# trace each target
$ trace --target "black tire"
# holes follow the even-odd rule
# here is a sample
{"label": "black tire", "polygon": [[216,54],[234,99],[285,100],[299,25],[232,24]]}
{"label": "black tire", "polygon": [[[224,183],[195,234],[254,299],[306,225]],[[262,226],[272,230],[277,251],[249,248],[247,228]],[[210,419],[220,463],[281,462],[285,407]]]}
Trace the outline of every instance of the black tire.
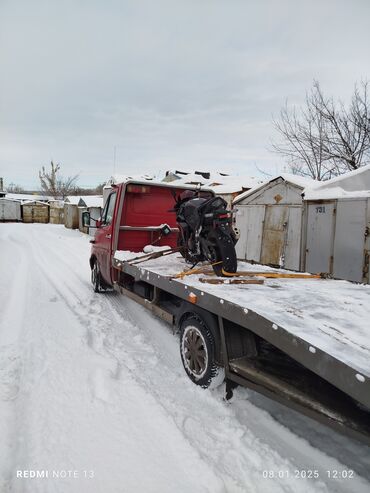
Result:
{"label": "black tire", "polygon": [[215,388],[224,382],[225,374],[224,368],[217,365],[215,359],[215,341],[212,333],[200,317],[194,315],[184,320],[181,325],[180,330],[180,352],[183,365],[186,373],[192,382],[204,388]]}
{"label": "black tire", "polygon": [[217,263],[217,265],[213,265],[213,270],[217,276],[226,276],[237,272],[237,257],[235,248],[235,244],[232,237],[222,231],[215,231],[210,233],[209,238],[213,245],[210,247],[211,257],[210,261],[213,263]]}
{"label": "black tire", "polygon": [[103,292],[101,275],[99,265],[97,260],[95,258],[91,272],[91,280],[93,287],[94,292],[99,293]]}
{"label": "black tire", "polygon": [[179,232],[177,238],[177,246],[180,250],[179,251],[182,256],[182,257],[186,259],[186,251],[183,239],[181,233],[182,232]]}
{"label": "black tire", "polygon": [[182,237],[181,232],[179,232],[177,240],[177,247],[180,248],[180,253],[185,260],[189,263],[193,263],[192,264],[196,262],[196,258],[190,254],[186,244],[184,242]]}

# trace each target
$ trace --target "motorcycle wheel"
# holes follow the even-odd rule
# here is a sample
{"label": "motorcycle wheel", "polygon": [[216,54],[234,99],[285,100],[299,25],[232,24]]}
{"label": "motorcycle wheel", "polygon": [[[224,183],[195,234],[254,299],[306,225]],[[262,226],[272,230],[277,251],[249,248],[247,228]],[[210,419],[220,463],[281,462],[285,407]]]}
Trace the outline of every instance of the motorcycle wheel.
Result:
{"label": "motorcycle wheel", "polygon": [[217,276],[226,276],[235,273],[237,270],[237,257],[234,243],[230,235],[224,233],[219,231],[215,231],[210,233],[208,238],[211,243],[209,250],[211,254],[209,259],[213,265],[215,263],[217,264],[212,266],[214,271]]}
{"label": "motorcycle wheel", "polygon": [[193,263],[195,262],[195,258],[190,254],[188,249],[182,238],[181,234],[179,234],[177,240],[177,247],[181,248],[179,252],[185,260],[189,263]]}
{"label": "motorcycle wheel", "polygon": [[177,247],[180,248],[179,252],[185,259],[186,257],[185,246],[181,235],[179,232],[177,239]]}

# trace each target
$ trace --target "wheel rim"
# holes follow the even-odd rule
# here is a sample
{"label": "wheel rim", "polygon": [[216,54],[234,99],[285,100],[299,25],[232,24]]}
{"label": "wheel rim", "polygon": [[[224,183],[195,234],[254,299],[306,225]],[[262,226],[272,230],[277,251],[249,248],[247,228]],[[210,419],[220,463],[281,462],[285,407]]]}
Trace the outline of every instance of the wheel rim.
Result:
{"label": "wheel rim", "polygon": [[197,379],[201,378],[206,372],[208,364],[208,353],[206,343],[204,337],[196,327],[190,326],[185,329],[183,338],[182,349],[183,353],[184,363],[188,371]]}
{"label": "wheel rim", "polygon": [[219,257],[219,253],[215,244],[208,246],[209,250],[209,256],[208,258],[211,263],[217,262]]}

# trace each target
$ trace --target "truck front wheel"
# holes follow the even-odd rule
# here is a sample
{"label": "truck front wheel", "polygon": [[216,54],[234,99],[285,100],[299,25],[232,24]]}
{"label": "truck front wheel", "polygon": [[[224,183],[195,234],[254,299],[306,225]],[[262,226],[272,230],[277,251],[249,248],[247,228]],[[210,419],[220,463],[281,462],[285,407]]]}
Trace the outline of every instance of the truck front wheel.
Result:
{"label": "truck front wheel", "polygon": [[224,369],[216,364],[215,359],[215,341],[212,333],[200,317],[192,316],[183,321],[180,328],[180,350],[182,362],[185,370],[189,378],[196,384],[204,388],[214,388],[220,385],[224,380],[225,374]]}
{"label": "truck front wheel", "polygon": [[99,265],[97,260],[95,258],[91,272],[91,281],[93,286],[94,292],[98,293],[102,292],[102,283],[100,270]]}

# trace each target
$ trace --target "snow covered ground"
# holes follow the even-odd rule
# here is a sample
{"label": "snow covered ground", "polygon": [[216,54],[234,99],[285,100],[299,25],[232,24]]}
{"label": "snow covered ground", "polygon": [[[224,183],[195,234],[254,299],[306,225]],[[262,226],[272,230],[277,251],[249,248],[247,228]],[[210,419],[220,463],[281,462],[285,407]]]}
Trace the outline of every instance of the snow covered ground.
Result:
{"label": "snow covered ground", "polygon": [[[154,318],[133,302],[113,293],[95,295],[90,288],[88,259],[90,247],[87,236],[56,225],[19,224],[0,224],[0,493],[131,493],[201,492],[220,493],[261,492],[366,492],[370,490],[370,450],[250,391],[238,388],[231,403],[224,403],[222,389],[205,391],[193,385],[182,370],[177,338],[168,326]],[[49,477],[42,478],[17,478],[17,472],[24,475],[36,471]],[[327,470],[333,476],[348,470],[350,479],[330,479]]]}

